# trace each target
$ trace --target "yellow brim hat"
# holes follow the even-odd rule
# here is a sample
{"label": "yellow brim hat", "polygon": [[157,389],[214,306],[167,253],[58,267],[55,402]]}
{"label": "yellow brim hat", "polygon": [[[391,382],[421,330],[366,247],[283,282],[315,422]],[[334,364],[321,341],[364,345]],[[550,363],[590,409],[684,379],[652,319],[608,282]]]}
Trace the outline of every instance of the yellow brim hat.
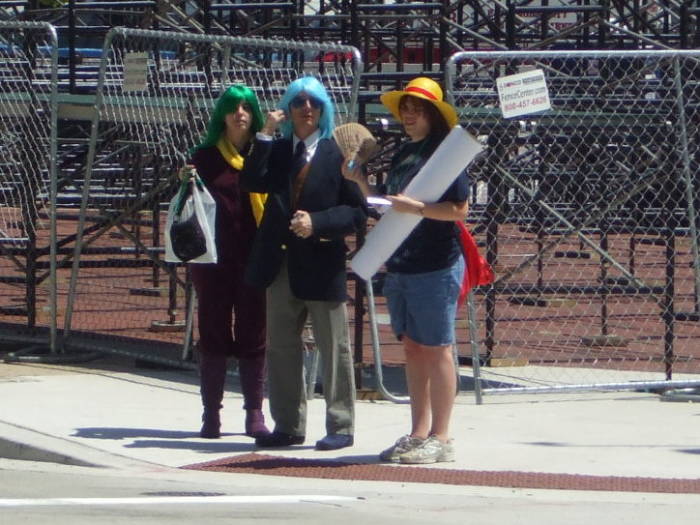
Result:
{"label": "yellow brim hat", "polygon": [[443,101],[443,93],[438,83],[426,77],[420,77],[411,80],[404,90],[398,90],[389,92],[381,95],[380,100],[382,104],[386,106],[395,118],[400,122],[399,104],[402,97],[408,95],[426,100],[435,106],[444,118],[449,128],[454,127],[458,122],[458,116],[454,107],[448,103]]}

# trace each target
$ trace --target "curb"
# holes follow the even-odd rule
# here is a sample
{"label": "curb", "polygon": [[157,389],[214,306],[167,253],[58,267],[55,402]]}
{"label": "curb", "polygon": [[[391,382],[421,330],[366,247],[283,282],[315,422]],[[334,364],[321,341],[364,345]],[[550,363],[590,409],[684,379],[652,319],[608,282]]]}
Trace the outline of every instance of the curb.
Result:
{"label": "curb", "polygon": [[87,462],[71,456],[61,453],[5,438],[0,436],[0,458],[16,460],[46,462],[67,465],[90,467],[97,467],[101,466],[94,463]]}
{"label": "curb", "polygon": [[163,468],[163,466],[100,450],[80,443],[46,434],[4,421],[0,421],[0,458],[18,460],[44,462],[66,465],[99,468],[106,468],[129,469],[146,467],[150,469],[155,468]]}

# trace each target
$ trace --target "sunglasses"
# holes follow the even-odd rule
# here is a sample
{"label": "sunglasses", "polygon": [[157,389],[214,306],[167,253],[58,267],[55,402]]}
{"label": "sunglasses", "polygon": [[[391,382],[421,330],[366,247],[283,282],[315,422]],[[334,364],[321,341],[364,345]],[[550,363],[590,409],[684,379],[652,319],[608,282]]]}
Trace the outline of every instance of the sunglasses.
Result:
{"label": "sunglasses", "polygon": [[305,107],[307,101],[313,109],[318,109],[322,107],[322,103],[317,99],[312,97],[308,97],[296,96],[290,102],[290,107],[295,109],[299,109]]}

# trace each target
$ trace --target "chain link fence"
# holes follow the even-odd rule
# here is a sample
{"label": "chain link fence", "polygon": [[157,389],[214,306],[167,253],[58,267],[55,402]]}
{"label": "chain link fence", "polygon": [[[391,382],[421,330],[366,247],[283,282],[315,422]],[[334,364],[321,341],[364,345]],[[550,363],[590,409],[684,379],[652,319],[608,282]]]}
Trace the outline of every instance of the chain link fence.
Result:
{"label": "chain link fence", "polygon": [[325,85],[337,108],[336,123],[342,123],[354,116],[361,63],[358,52],[350,46],[245,38],[206,36],[118,28],[111,31],[105,41],[100,68],[85,174],[75,188],[81,187],[81,206],[76,218],[75,254],[69,280],[60,283],[69,299],[63,323],[68,345],[88,332],[94,343],[95,337],[108,342],[107,347],[118,341],[122,352],[153,359],[185,359],[189,352],[193,305],[185,265],[166,264],[163,259],[163,233],[167,204],[178,186],[176,172],[186,161],[187,153],[203,136],[210,112],[218,95],[231,84],[242,83],[255,90],[264,112],[274,108],[290,82],[303,75],[315,75]]}
{"label": "chain link fence", "polygon": [[[463,126],[486,145],[486,152],[470,170],[476,185],[470,221],[486,257],[496,271],[496,282],[479,290],[475,303],[478,332],[475,338],[484,392],[549,391],[566,388],[639,388],[683,382],[700,383],[700,260],[698,256],[698,127],[700,123],[700,53],[667,51],[575,52],[465,52],[452,55],[446,74],[447,94],[458,108]],[[528,86],[524,84],[511,98],[507,111],[521,114],[504,119],[497,86],[497,78],[535,70],[543,71],[551,108],[531,114],[524,108]]]}
{"label": "chain link fence", "polygon": [[55,345],[56,323],[56,290],[54,285],[56,233],[53,208],[56,185],[56,102],[58,49],[55,29],[50,24],[34,22],[0,22],[0,313],[3,317],[2,326],[10,328],[3,338],[10,341],[15,333],[23,333],[25,337],[44,331],[39,340],[49,341],[52,349]]}
{"label": "chain link fence", "polygon": [[[486,52],[454,54],[448,65],[446,87],[465,127],[485,144],[486,152],[471,169],[475,186],[470,223],[498,278],[492,286],[476,289],[470,326],[476,374],[484,392],[545,391],[573,388],[637,388],[700,383],[700,259],[698,255],[698,151],[700,52]],[[318,75],[337,105],[340,124],[354,117],[362,65],[354,48],[337,45],[115,29],[107,36],[100,61],[84,64],[86,75],[81,87],[96,89],[96,96],[73,96],[62,108],[64,118],[87,118],[87,137],[64,138],[57,157],[57,67],[55,34],[48,24],[0,22],[0,308],[4,338],[8,325],[25,343],[50,340],[50,348],[85,347],[125,353],[153,361],[180,362],[188,355],[193,324],[191,295],[184,266],[164,263],[162,254],[165,208],[177,185],[174,175],[202,134],[217,95],[230,84],[241,82],[256,90],[264,110],[273,108],[289,82],[303,74]],[[535,69],[543,71],[551,104],[550,110],[503,119],[495,79]],[[460,345],[460,359],[469,360],[468,347]],[[56,322],[65,336],[56,344]],[[88,77],[99,70],[96,86]]]}

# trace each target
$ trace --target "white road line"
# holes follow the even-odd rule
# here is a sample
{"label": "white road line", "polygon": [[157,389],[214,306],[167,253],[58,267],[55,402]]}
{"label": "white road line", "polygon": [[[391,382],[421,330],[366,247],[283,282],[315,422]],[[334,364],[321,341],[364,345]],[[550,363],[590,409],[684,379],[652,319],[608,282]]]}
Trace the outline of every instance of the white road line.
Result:
{"label": "white road line", "polygon": [[106,498],[36,498],[16,499],[0,498],[0,507],[64,506],[95,506],[118,505],[149,505],[172,504],[220,504],[224,503],[233,504],[263,504],[337,502],[357,501],[359,499],[353,497],[318,495],[272,495],[268,496],[214,496],[150,497]]}

